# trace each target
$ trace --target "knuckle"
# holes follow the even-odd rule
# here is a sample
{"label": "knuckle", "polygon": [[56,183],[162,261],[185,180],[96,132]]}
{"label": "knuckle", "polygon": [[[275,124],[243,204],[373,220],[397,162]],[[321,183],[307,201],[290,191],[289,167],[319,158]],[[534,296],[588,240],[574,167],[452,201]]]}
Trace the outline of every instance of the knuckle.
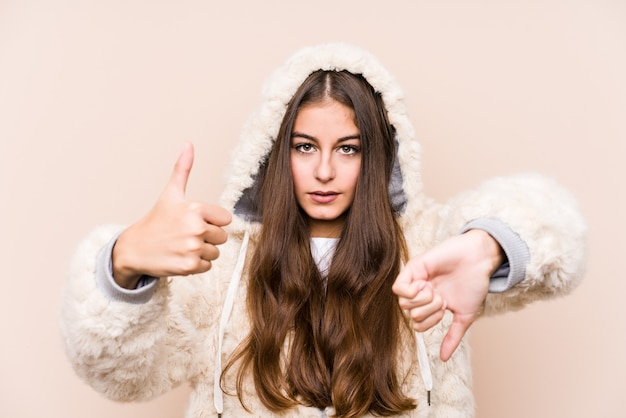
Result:
{"label": "knuckle", "polygon": [[201,259],[198,257],[185,257],[182,262],[181,260],[180,267],[182,275],[190,275],[199,272],[200,267],[201,263]]}
{"label": "knuckle", "polygon": [[202,242],[198,239],[194,237],[186,240],[185,246],[185,250],[187,253],[196,254],[201,250],[202,246]]}
{"label": "knuckle", "polygon": [[419,332],[423,332],[427,330],[427,328],[422,325],[422,323],[417,322],[413,322],[412,326],[414,330]]}
{"label": "knuckle", "polygon": [[187,230],[190,236],[196,238],[201,237],[205,234],[206,230],[206,225],[200,218],[194,217],[189,220]]}
{"label": "knuckle", "polygon": [[411,318],[415,323],[419,323],[420,322],[424,319],[422,314],[419,311],[413,310],[411,312]]}

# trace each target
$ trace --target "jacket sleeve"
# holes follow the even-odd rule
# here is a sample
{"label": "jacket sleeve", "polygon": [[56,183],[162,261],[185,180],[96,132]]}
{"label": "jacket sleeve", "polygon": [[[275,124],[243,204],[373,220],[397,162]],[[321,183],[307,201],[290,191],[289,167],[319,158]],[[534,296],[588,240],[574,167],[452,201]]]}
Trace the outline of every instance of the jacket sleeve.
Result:
{"label": "jacket sleeve", "polygon": [[474,225],[479,228],[485,220],[491,220],[509,230],[520,238],[517,250],[511,249],[511,254],[527,251],[527,256],[511,260],[511,274],[522,274],[510,288],[504,283],[511,282],[511,278],[503,278],[504,291],[488,294],[485,304],[485,315],[510,310],[516,310],[534,301],[564,295],[572,291],[580,282],[583,276],[586,262],[586,240],[587,228],[576,201],[570,193],[551,179],[533,174],[526,174],[492,179],[484,183],[475,190],[465,193],[454,199],[442,210],[437,234],[440,240]]}
{"label": "jacket sleeve", "polygon": [[[198,331],[196,321],[192,320],[188,311],[172,296],[170,279],[159,279],[151,297],[143,303],[130,303],[126,301],[112,299],[96,282],[97,256],[119,232],[119,227],[108,226],[96,229],[79,246],[70,267],[69,277],[63,295],[60,318],[60,328],[67,355],[77,374],[99,392],[112,399],[124,401],[143,400],[152,398],[191,378],[194,371],[206,369],[206,365],[197,364],[212,356],[198,354],[203,348],[202,340],[203,334]],[[201,284],[201,277],[185,277],[183,286],[192,287]],[[195,293],[189,289],[188,294]]]}

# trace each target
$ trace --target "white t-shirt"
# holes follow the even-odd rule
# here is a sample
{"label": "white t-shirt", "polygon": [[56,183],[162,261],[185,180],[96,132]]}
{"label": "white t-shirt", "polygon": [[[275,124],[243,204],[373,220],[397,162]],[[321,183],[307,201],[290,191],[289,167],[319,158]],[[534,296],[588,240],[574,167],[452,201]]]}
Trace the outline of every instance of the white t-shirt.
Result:
{"label": "white t-shirt", "polygon": [[335,250],[337,244],[339,240],[338,238],[333,238],[313,237],[311,240],[311,250],[312,256],[319,270],[322,277],[326,277],[328,273]]}

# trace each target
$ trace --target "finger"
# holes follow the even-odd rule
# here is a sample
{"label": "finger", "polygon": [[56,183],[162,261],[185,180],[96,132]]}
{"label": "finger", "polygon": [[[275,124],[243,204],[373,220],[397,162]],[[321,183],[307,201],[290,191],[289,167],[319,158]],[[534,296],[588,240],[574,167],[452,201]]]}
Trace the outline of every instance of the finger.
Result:
{"label": "finger", "polygon": [[409,269],[405,266],[400,272],[396,278],[392,286],[392,290],[395,294],[401,298],[406,298],[410,299],[415,296],[413,292],[416,292],[415,286],[411,286],[412,282],[412,275]]}
{"label": "finger", "polygon": [[427,282],[420,280],[411,283],[408,290],[405,292],[409,297],[403,296],[399,297],[400,308],[408,310],[412,309],[431,303],[434,296],[434,292],[432,286]]}
{"label": "finger", "polygon": [[212,266],[211,260],[204,259],[201,255],[195,255],[197,256],[184,258],[179,261],[179,271],[175,274],[185,276],[201,273],[208,271]]}
{"label": "finger", "polygon": [[226,231],[220,227],[215,226],[213,225],[207,224],[206,231],[203,236],[204,242],[208,244],[217,245],[225,243],[227,241],[228,235]]}
{"label": "finger", "polygon": [[424,332],[438,324],[443,318],[446,310],[440,308],[435,310],[429,315],[425,317],[419,322],[413,321],[411,323],[412,328],[416,331],[420,332]]}
{"label": "finger", "polygon": [[172,197],[184,197],[190,172],[192,168],[194,159],[194,152],[193,143],[187,142],[184,146],[182,151],[175,165],[170,178],[166,187],[165,194],[166,194]]}
{"label": "finger", "polygon": [[225,209],[219,206],[215,205],[206,205],[203,210],[202,214],[203,218],[207,223],[218,226],[224,226],[229,225],[232,219],[232,215]]}
{"label": "finger", "polygon": [[449,360],[452,355],[459,345],[461,341],[467,330],[471,324],[471,322],[461,320],[456,317],[459,315],[455,315],[455,317],[442,343],[440,351],[440,358],[444,361]]}
{"label": "finger", "polygon": [[433,315],[438,315],[443,311],[444,303],[442,298],[438,295],[434,295],[429,302],[419,305],[413,308],[409,309],[409,315],[412,321],[419,324],[419,323],[423,322],[428,318]]}
{"label": "finger", "polygon": [[408,299],[414,298],[423,286],[420,282],[424,281],[424,274],[425,270],[423,264],[419,261],[414,259],[414,260],[409,261],[399,273],[392,287],[392,291],[397,295]]}
{"label": "finger", "polygon": [[200,256],[202,260],[208,261],[212,261],[217,259],[219,257],[220,253],[219,249],[214,245],[209,244],[205,244],[202,248]]}

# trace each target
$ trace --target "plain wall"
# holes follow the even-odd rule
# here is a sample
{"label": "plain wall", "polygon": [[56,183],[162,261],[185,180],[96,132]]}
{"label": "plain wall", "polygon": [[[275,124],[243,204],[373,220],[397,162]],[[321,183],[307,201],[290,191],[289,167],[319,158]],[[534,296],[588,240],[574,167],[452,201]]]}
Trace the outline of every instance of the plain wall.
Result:
{"label": "plain wall", "polygon": [[132,223],[149,209],[164,185],[185,140],[196,144],[196,161],[188,189],[189,197],[215,203],[225,182],[225,175],[241,126],[257,104],[263,80],[294,51],[303,46],[337,40],[355,43],[376,54],[404,87],[410,114],[423,147],[423,172],[427,192],[441,201],[490,177],[524,171],[537,171],[553,177],[577,195],[590,226],[588,273],[582,285],[569,297],[530,306],[522,311],[480,321],[472,327],[474,379],[479,418],[566,417],[622,417],[626,382],[626,281],[624,275],[626,111],[626,4],[623,0],[380,1],[350,0],[287,1],[0,0],[0,328],[0,416],[69,418],[182,417],[188,393],[186,386],[146,404],[118,404],[104,399],[75,376],[63,351],[57,323],[61,292],[71,256],[80,239],[99,223]]}

